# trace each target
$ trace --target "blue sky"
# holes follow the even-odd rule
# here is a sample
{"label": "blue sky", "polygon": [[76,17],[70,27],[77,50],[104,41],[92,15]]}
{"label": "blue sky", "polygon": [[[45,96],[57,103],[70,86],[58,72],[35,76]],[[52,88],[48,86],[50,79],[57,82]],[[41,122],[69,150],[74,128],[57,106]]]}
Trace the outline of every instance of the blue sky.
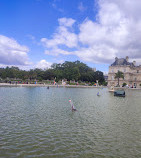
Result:
{"label": "blue sky", "polygon": [[79,60],[85,63],[91,67],[96,67],[96,69],[104,72],[108,72],[108,66],[113,62],[115,57],[124,57],[128,55],[131,60],[135,60],[139,63],[141,63],[140,42],[141,28],[140,26],[141,20],[139,16],[141,11],[140,3],[136,0],[133,2],[118,0],[66,0],[0,0],[0,65],[1,67],[14,65],[24,69],[28,69],[37,67],[40,68],[44,68],[48,67],[53,63],[58,63],[66,61],[74,61]]}

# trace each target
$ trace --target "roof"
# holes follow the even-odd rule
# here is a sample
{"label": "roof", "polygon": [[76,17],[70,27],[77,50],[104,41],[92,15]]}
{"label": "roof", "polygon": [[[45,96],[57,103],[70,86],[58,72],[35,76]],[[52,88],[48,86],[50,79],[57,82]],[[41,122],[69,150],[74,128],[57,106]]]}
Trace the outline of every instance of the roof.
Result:
{"label": "roof", "polygon": [[127,61],[126,59],[122,58],[118,59],[118,57],[113,64],[110,65],[112,66],[121,65],[125,65],[134,66],[134,64]]}

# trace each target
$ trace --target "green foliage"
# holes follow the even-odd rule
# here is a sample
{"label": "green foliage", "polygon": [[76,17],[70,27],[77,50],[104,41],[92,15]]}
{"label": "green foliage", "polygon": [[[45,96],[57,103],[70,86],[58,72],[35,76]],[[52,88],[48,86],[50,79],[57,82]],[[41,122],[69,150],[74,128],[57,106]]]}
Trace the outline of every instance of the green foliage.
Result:
{"label": "green foliage", "polygon": [[124,76],[123,72],[122,72],[118,70],[117,74],[116,72],[115,74],[115,78],[124,78]]}
{"label": "green foliage", "polygon": [[78,83],[81,84],[81,80],[79,80]]}
{"label": "green foliage", "polygon": [[89,67],[85,64],[79,61],[71,62],[67,61],[62,64],[58,64],[54,63],[51,67],[52,68],[44,70],[40,69],[32,69],[28,71],[22,70],[21,70],[17,67],[12,67],[0,68],[0,78],[3,79],[8,79],[6,78],[17,80],[19,79],[25,81],[29,81],[31,84],[32,80],[33,82],[37,80],[39,81],[46,80],[52,80],[57,82],[63,79],[67,79],[68,81],[73,80],[78,81],[79,85],[82,82],[93,82],[95,83],[97,79],[100,82],[98,83],[102,83],[105,81],[104,78],[103,74],[101,71],[97,71],[95,72]]}
{"label": "green foliage", "polygon": [[69,83],[69,85],[78,85],[75,83]]}
{"label": "green foliage", "polygon": [[122,87],[124,87],[128,84],[124,83],[123,82]]}
{"label": "green foliage", "polygon": [[118,81],[118,87],[119,85],[119,79],[122,78],[124,79],[124,75],[123,72],[122,72],[118,70],[117,74],[116,72],[115,75],[115,80],[117,77]]}
{"label": "green foliage", "polygon": [[78,84],[80,85],[84,85],[86,84],[82,82],[80,83]]}
{"label": "green foliage", "polygon": [[103,86],[107,86],[108,83],[104,81],[102,84]]}

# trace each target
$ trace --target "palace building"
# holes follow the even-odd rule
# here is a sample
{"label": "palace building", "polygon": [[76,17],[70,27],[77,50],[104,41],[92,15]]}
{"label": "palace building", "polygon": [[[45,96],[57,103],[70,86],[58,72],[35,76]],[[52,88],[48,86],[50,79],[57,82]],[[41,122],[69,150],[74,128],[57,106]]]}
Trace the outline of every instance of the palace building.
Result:
{"label": "palace building", "polygon": [[119,84],[121,88],[124,82],[125,83],[129,86],[132,87],[140,87],[141,81],[141,65],[137,66],[136,67],[136,63],[135,61],[131,62],[129,62],[129,58],[128,55],[125,59],[123,58],[117,58],[116,56],[114,63],[109,66],[108,79],[108,86],[117,86],[118,82],[117,78],[116,80],[115,77],[115,73],[119,72],[118,71],[118,70],[122,72],[123,72],[124,75],[124,79],[120,78],[119,80]]}

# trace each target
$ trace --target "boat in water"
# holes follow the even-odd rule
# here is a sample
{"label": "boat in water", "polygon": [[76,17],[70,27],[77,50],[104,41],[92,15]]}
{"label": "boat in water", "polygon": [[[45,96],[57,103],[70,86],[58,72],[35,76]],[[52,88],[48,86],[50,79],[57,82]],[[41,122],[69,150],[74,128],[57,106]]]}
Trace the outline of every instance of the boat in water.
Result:
{"label": "boat in water", "polygon": [[118,90],[114,91],[114,96],[125,97],[125,91],[123,90]]}

